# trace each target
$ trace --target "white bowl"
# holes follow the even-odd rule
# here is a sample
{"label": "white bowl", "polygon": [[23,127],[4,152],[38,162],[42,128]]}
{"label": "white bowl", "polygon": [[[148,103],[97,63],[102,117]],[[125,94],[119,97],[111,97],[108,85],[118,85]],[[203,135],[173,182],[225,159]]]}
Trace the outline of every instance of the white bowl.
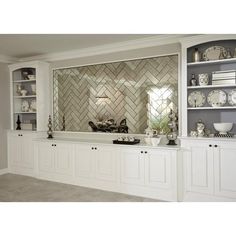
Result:
{"label": "white bowl", "polygon": [[213,125],[216,131],[217,131],[221,134],[227,134],[227,132],[228,132],[232,129],[233,125],[233,123],[213,123]]}

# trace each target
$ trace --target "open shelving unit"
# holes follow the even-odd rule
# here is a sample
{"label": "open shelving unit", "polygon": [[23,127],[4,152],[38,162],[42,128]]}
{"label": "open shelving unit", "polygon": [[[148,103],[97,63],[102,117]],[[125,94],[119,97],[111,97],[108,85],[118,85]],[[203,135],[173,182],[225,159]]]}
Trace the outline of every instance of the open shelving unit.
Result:
{"label": "open shelving unit", "polygon": [[[209,129],[212,134],[216,132],[213,126],[213,123],[226,122],[235,123],[232,132],[236,135],[236,105],[231,105],[228,101],[228,96],[229,92],[236,89],[236,84],[228,84],[212,85],[212,72],[221,71],[236,70],[236,58],[232,56],[234,56],[236,45],[236,38],[229,39],[225,38],[220,39],[212,36],[212,41],[209,37],[204,40],[204,37],[200,37],[199,40],[188,42],[189,41],[182,42],[182,52],[183,56],[182,63],[183,78],[182,89],[183,93],[182,98],[182,104],[183,118],[181,119],[183,128],[182,129],[182,136],[189,136],[191,130],[196,130],[196,124],[200,118],[205,124],[207,129]],[[227,96],[227,100],[224,106],[215,107],[208,104],[207,99],[203,105],[199,107],[191,107],[188,103],[188,97],[192,92],[197,91],[201,92],[207,98],[209,93],[214,90],[221,90],[225,92]],[[207,49],[214,46],[219,46],[223,47],[231,52],[232,58],[226,59],[221,59],[211,60],[205,61],[193,62],[192,57],[193,53],[196,47],[201,54]],[[195,77],[198,81],[198,74],[208,74],[209,78],[209,82],[207,85],[201,86],[198,83],[197,86],[191,86],[191,75],[195,73]]]}
{"label": "open shelving unit", "polygon": [[30,130],[34,131],[45,130],[47,129],[47,118],[49,114],[49,99],[50,101],[49,92],[49,67],[48,63],[36,61],[32,61],[9,65],[11,86],[11,129],[16,131],[17,125],[17,121],[19,117],[21,124],[21,130]]}

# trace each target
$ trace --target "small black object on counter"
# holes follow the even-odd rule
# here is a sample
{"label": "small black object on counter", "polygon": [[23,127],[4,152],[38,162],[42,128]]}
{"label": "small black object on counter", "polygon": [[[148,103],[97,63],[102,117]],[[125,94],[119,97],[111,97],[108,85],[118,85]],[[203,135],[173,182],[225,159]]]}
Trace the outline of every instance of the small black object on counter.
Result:
{"label": "small black object on counter", "polygon": [[20,116],[18,115],[16,124],[17,124],[16,130],[21,130],[21,125]]}

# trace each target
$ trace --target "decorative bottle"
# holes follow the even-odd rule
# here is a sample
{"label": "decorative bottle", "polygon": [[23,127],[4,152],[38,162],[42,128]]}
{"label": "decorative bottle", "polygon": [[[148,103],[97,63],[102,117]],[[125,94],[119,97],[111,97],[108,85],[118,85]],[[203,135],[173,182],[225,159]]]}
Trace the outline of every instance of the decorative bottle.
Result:
{"label": "decorative bottle", "polygon": [[228,59],[232,58],[232,56],[230,50],[231,49],[227,49],[226,59],[227,58]]}
{"label": "decorative bottle", "polygon": [[190,85],[192,86],[196,86],[197,85],[197,81],[195,77],[195,74],[192,74],[191,77]]}
{"label": "decorative bottle", "polygon": [[221,47],[220,52],[219,58],[220,60],[225,59],[225,56],[222,48]]}
{"label": "decorative bottle", "polygon": [[201,57],[200,52],[199,53],[198,48],[195,48],[193,55],[193,62],[199,62]]}

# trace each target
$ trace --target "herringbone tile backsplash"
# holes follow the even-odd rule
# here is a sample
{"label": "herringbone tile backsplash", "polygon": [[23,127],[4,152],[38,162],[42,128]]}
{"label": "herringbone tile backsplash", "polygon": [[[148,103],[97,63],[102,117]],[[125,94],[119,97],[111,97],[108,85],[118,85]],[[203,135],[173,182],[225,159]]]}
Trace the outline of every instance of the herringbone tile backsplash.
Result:
{"label": "herringbone tile backsplash", "polygon": [[167,115],[170,109],[177,110],[178,100],[178,55],[151,58],[102,64],[54,70],[53,86],[54,130],[61,130],[63,126],[63,116],[65,116],[65,127],[66,131],[89,131],[88,122],[92,120],[95,124],[98,120],[103,120],[113,118],[118,124],[122,119],[126,118],[129,129],[129,133],[143,133],[149,124],[153,128],[161,129],[165,134],[167,121]]}

